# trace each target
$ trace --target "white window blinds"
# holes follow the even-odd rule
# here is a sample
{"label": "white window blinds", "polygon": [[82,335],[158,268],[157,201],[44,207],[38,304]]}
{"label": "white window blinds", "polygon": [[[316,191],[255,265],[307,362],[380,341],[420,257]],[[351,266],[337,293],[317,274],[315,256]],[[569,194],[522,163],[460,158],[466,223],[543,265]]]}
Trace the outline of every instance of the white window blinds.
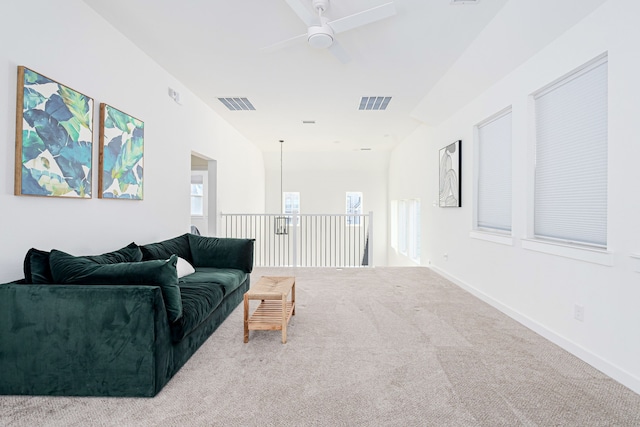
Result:
{"label": "white window blinds", "polygon": [[607,135],[608,131],[607,60],[603,58],[535,95],[536,129],[536,154],[534,230],[535,236],[604,247],[607,243]]}
{"label": "white window blinds", "polygon": [[478,182],[477,211],[477,228],[507,232],[511,232],[512,210],[512,113],[508,111],[483,124],[479,125],[478,130],[479,141],[478,148]]}

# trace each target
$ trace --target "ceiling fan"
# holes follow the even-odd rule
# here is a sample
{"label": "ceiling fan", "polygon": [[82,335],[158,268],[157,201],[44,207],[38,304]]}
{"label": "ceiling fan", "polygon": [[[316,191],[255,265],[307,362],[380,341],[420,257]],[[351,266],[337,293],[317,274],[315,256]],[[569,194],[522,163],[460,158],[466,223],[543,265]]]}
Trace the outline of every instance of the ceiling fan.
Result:
{"label": "ceiling fan", "polygon": [[[339,60],[343,63],[349,62],[350,56],[335,38],[335,34],[341,33],[359,27],[390,17],[397,13],[393,2],[386,3],[348,16],[331,21],[322,14],[329,8],[330,0],[285,0],[289,6],[308,27],[307,33],[285,40],[263,48],[263,51],[272,52],[306,39],[307,43],[313,48],[322,49],[327,49]],[[310,1],[316,14],[312,14],[306,5]]]}

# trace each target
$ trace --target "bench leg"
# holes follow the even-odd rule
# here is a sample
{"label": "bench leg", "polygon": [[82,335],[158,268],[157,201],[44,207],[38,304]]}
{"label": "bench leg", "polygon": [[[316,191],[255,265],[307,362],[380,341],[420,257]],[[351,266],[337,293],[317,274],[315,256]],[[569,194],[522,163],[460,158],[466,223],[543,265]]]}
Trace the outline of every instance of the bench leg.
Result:
{"label": "bench leg", "polygon": [[249,302],[248,297],[245,293],[244,298],[244,343],[248,343],[249,337],[248,321],[249,311]]}
{"label": "bench leg", "polygon": [[285,344],[287,339],[287,309],[286,305],[287,299],[287,295],[283,294],[281,302],[282,302],[282,343]]}

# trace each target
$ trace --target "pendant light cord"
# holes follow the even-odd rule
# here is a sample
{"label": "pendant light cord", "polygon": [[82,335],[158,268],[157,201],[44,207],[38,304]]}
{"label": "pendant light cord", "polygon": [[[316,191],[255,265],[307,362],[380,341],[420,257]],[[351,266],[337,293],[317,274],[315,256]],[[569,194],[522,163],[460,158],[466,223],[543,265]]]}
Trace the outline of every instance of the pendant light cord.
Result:
{"label": "pendant light cord", "polygon": [[279,140],[280,144],[280,176],[281,192],[280,190],[281,198],[281,214],[284,215],[283,191],[283,146],[284,140]]}

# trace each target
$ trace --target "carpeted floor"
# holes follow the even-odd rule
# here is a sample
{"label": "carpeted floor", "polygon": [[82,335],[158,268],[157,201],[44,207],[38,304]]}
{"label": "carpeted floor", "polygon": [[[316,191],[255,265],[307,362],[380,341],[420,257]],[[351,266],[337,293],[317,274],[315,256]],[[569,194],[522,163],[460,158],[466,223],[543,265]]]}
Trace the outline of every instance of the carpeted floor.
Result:
{"label": "carpeted floor", "polygon": [[296,275],[298,307],[289,327],[288,343],[281,344],[279,331],[251,331],[249,344],[243,344],[242,308],[241,304],[155,399],[0,396],[0,426],[472,426],[640,426],[640,396],[425,268],[325,269],[263,269],[254,270],[253,282],[261,275]]}

